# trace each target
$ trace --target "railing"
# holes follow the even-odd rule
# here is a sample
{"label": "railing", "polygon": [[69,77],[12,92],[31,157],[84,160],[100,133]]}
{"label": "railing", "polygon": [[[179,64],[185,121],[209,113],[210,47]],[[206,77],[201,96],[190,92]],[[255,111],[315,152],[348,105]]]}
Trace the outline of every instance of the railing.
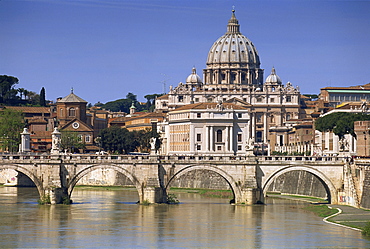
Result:
{"label": "railing", "polygon": [[129,162],[146,161],[164,161],[201,162],[207,162],[214,161],[212,162],[223,161],[227,162],[246,161],[275,162],[299,161],[314,162],[342,162],[349,159],[345,157],[331,156],[318,157],[312,156],[239,156],[203,155],[104,155],[86,154],[54,155],[47,154],[39,155],[6,154],[2,154],[0,157],[0,161],[12,161],[31,160],[32,162],[53,160],[76,161],[97,161],[101,160],[108,161],[125,161]]}

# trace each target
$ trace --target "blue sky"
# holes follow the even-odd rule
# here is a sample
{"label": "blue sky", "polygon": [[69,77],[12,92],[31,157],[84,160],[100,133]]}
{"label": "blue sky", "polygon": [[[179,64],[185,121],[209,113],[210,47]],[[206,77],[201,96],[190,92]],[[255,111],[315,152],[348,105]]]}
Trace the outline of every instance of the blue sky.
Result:
{"label": "blue sky", "polygon": [[350,1],[288,0],[284,1],[246,0],[161,0],[120,0],[79,0],[73,1],[63,0],[0,0],[0,75],[9,75],[17,77],[21,82],[16,86],[38,93],[45,86],[47,99],[51,100],[68,95],[72,86],[76,94],[92,104],[124,98],[128,92],[135,93],[142,102],[145,94],[162,93],[165,84],[167,92],[169,86],[184,82],[194,66],[201,77],[206,61],[208,52],[214,41],[226,32],[226,26],[234,5],[241,32],[251,40],[258,50],[265,78],[269,75],[273,66],[285,85],[289,81],[294,85],[300,87],[301,93],[319,93],[320,88],[330,86],[349,86],[370,83],[370,1]]}

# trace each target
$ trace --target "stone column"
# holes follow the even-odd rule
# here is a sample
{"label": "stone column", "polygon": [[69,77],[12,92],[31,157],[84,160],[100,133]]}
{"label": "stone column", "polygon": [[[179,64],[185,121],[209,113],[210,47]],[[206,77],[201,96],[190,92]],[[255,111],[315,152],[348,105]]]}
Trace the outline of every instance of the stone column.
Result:
{"label": "stone column", "polygon": [[256,133],[256,115],[255,113],[251,113],[251,122],[252,120],[251,129],[251,139],[252,137],[254,141],[256,141],[255,137]]}
{"label": "stone column", "polygon": [[233,147],[233,126],[232,126],[228,128],[230,129],[229,141],[230,139],[229,143],[230,141],[230,152],[234,152]]}
{"label": "stone column", "polygon": [[23,132],[21,134],[21,141],[20,152],[24,153],[29,152],[31,151],[30,146],[30,133],[29,133],[27,128],[24,128]]}
{"label": "stone column", "polygon": [[203,138],[201,143],[204,144],[205,148],[206,149],[203,149],[203,147],[202,145],[202,150],[205,150],[207,152],[209,152],[210,149],[209,148],[210,143],[209,142],[209,128],[207,125],[205,128],[205,138],[203,143]]}
{"label": "stone column", "polygon": [[268,113],[264,113],[264,127],[263,138],[263,142],[266,143],[267,143],[268,127],[268,122],[267,124],[268,117]]}
{"label": "stone column", "polygon": [[214,128],[212,125],[210,128],[210,151],[214,151]]}

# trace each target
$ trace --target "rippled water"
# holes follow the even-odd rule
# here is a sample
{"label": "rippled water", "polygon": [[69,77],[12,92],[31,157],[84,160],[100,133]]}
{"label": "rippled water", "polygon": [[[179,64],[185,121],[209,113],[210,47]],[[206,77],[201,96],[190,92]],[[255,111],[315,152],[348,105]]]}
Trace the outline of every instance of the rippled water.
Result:
{"label": "rippled water", "polygon": [[16,188],[0,187],[0,248],[135,248],[277,248],[370,248],[370,242],[362,236],[360,232],[324,223],[322,219],[300,209],[305,203],[287,200],[269,199],[267,205],[249,206],[237,206],[229,205],[227,199],[206,198],[196,194],[188,193],[175,194],[182,203],[178,205],[153,205],[147,206],[137,205],[138,195],[134,190],[91,190],[75,189],[73,195],[74,204],[69,206],[60,205],[52,206],[39,206],[36,201],[38,197],[35,188]]}

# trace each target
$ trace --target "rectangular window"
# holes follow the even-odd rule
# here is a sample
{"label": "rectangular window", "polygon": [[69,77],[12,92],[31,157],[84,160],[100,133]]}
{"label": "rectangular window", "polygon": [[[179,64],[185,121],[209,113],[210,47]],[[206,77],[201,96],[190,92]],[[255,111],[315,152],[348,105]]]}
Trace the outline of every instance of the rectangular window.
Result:
{"label": "rectangular window", "polygon": [[85,138],[85,142],[90,142],[90,135],[86,135]]}
{"label": "rectangular window", "polygon": [[240,145],[238,145],[238,149],[239,151],[242,150],[242,146]]}
{"label": "rectangular window", "polygon": [[201,113],[197,113],[197,118],[201,118]]}
{"label": "rectangular window", "polygon": [[201,145],[197,145],[197,150],[201,150]]}
{"label": "rectangular window", "polygon": [[237,135],[237,140],[238,142],[242,142],[242,134],[240,133],[238,134]]}
{"label": "rectangular window", "polygon": [[273,99],[272,97],[270,100],[271,103],[274,103],[275,101],[274,97]]}
{"label": "rectangular window", "polygon": [[201,134],[197,134],[197,141],[200,142],[201,140]]}
{"label": "rectangular window", "polygon": [[242,113],[238,113],[238,118],[242,118]]}
{"label": "rectangular window", "polygon": [[222,150],[222,146],[217,146],[217,150],[220,151]]}
{"label": "rectangular window", "polygon": [[291,96],[286,96],[286,102],[291,102]]}

